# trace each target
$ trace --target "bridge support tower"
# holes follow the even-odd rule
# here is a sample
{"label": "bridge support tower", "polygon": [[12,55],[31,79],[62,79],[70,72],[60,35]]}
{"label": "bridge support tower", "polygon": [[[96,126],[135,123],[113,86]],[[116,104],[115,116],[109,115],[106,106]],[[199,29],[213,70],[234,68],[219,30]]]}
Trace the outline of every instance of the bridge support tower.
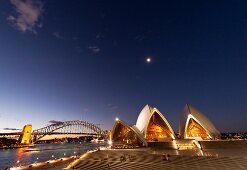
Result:
{"label": "bridge support tower", "polygon": [[19,139],[18,140],[18,144],[24,145],[28,145],[31,144],[31,140],[32,126],[31,124],[28,124],[24,126],[22,132],[22,133]]}

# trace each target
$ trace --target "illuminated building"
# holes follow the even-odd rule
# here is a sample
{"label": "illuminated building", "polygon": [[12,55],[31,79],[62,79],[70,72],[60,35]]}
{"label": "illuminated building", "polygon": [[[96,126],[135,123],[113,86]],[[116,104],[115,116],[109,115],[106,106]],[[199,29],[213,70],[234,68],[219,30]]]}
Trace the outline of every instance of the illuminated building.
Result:
{"label": "illuminated building", "polygon": [[32,125],[30,124],[28,124],[24,126],[22,132],[22,133],[18,141],[20,142],[18,143],[25,145],[29,145],[31,142]]}
{"label": "illuminated building", "polygon": [[159,110],[148,105],[146,105],[142,110],[139,115],[136,124],[136,126],[140,131],[145,138],[146,138],[147,142],[158,141],[170,141],[176,138],[173,131],[171,127],[168,122]]}
{"label": "illuminated building", "polygon": [[182,114],[180,121],[179,133],[181,138],[188,139],[207,140],[211,139],[215,139],[220,138],[220,134],[213,124],[205,115],[195,108],[190,105],[186,104],[184,111]]}
{"label": "illuminated building", "polygon": [[[145,106],[141,111],[136,121],[136,125],[130,126],[118,118],[116,118],[115,123],[113,127],[112,134],[112,139],[113,145],[121,145],[144,146],[162,146],[159,144],[163,144],[163,146],[170,146],[174,148],[181,147],[192,148],[196,147],[201,148],[197,141],[202,140],[212,140],[220,138],[220,134],[211,121],[204,115],[199,111],[193,107],[187,104],[182,114],[180,122],[179,132],[181,140],[175,136],[175,134],[173,130],[168,122],[161,112],[157,109],[148,105]],[[175,143],[175,147],[171,145]],[[187,138],[189,140],[183,140]]]}
{"label": "illuminated building", "polygon": [[113,127],[112,134],[112,140],[115,146],[118,145],[122,145],[139,146],[147,146],[147,142],[146,141],[143,137],[135,126],[131,127],[121,120],[117,119]]}
{"label": "illuminated building", "polygon": [[137,120],[136,125],[130,126],[121,120],[117,118],[113,127],[112,134],[112,140],[114,145],[121,145],[119,144],[128,145],[147,146],[147,142],[173,141],[171,140],[175,139],[175,137],[174,133],[171,127],[168,122],[158,109],[152,107],[148,105],[146,105],[142,110],[139,115]]}
{"label": "illuminated building", "polygon": [[107,139],[110,140],[112,139],[112,130],[106,130],[105,132],[107,136]]}

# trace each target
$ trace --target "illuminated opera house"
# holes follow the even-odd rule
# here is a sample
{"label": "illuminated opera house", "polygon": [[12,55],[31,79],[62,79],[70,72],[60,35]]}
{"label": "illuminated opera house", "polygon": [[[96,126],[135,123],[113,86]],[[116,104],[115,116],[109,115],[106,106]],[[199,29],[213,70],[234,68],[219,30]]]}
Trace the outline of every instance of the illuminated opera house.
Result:
{"label": "illuminated opera house", "polygon": [[112,130],[112,138],[113,146],[133,146],[138,147],[143,146],[147,146],[153,143],[168,143],[175,142],[178,147],[179,140],[186,141],[191,141],[214,140],[220,138],[220,134],[211,121],[204,115],[199,111],[190,105],[186,104],[186,105],[181,117],[179,129],[179,135],[175,135],[173,130],[169,123],[161,112],[156,108],[146,105],[141,111],[138,117],[135,125],[131,126],[126,123],[118,118],[117,117]]}
{"label": "illuminated opera house", "polygon": [[192,138],[193,139],[203,140],[216,139],[220,138],[220,132],[218,131],[210,120],[198,110],[190,105],[187,104],[185,107],[184,111],[182,114],[180,121],[179,133],[182,138],[188,139]]}

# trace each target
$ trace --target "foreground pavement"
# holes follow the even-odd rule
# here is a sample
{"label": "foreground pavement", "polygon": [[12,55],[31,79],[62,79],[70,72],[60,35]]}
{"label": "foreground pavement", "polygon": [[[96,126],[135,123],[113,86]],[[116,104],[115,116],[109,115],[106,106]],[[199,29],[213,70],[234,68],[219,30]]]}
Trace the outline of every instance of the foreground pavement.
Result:
{"label": "foreground pavement", "polygon": [[202,156],[185,156],[173,155],[169,157],[169,160],[166,160],[164,155],[157,154],[153,154],[145,150],[139,150],[131,149],[133,150],[120,149],[115,150],[102,150],[94,152],[84,154],[83,156],[69,164],[65,169],[96,170],[112,169],[113,170],[159,170],[182,170],[186,169],[189,170],[193,169],[208,170],[231,170],[235,169],[242,170],[247,170],[247,157],[236,157],[238,156],[230,157]]}

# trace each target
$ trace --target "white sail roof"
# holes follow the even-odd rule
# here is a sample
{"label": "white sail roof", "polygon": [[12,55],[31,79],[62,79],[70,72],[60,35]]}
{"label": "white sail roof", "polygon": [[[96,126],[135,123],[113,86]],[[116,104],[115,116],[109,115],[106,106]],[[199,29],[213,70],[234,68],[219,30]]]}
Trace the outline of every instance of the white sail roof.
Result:
{"label": "white sail roof", "polygon": [[147,104],[142,110],[139,115],[137,119],[136,126],[139,130],[142,135],[145,136],[145,132],[149,123],[150,119],[154,113],[156,113],[160,116],[167,126],[171,132],[173,134],[170,136],[174,139],[175,139],[175,135],[174,132],[171,127],[167,120],[165,118],[159,110],[150,106]]}
{"label": "white sail roof", "polygon": [[128,124],[123,121],[119,119],[117,120],[116,120],[112,130],[112,135],[113,137],[115,132],[116,134],[115,130],[117,126],[119,123],[128,128],[136,134],[139,139],[143,142],[144,146],[147,146],[147,142],[146,140],[140,132],[138,128],[137,129],[135,125],[132,126],[132,127],[128,125]]}
{"label": "white sail roof", "polygon": [[186,104],[185,108],[181,116],[180,123],[179,132],[181,137],[186,138],[186,130],[188,122],[191,118],[195,120],[197,122],[205,129],[207,133],[210,137],[210,138],[214,138],[218,136],[220,136],[220,132],[216,129],[212,122],[201,112],[195,108],[188,104]]}

